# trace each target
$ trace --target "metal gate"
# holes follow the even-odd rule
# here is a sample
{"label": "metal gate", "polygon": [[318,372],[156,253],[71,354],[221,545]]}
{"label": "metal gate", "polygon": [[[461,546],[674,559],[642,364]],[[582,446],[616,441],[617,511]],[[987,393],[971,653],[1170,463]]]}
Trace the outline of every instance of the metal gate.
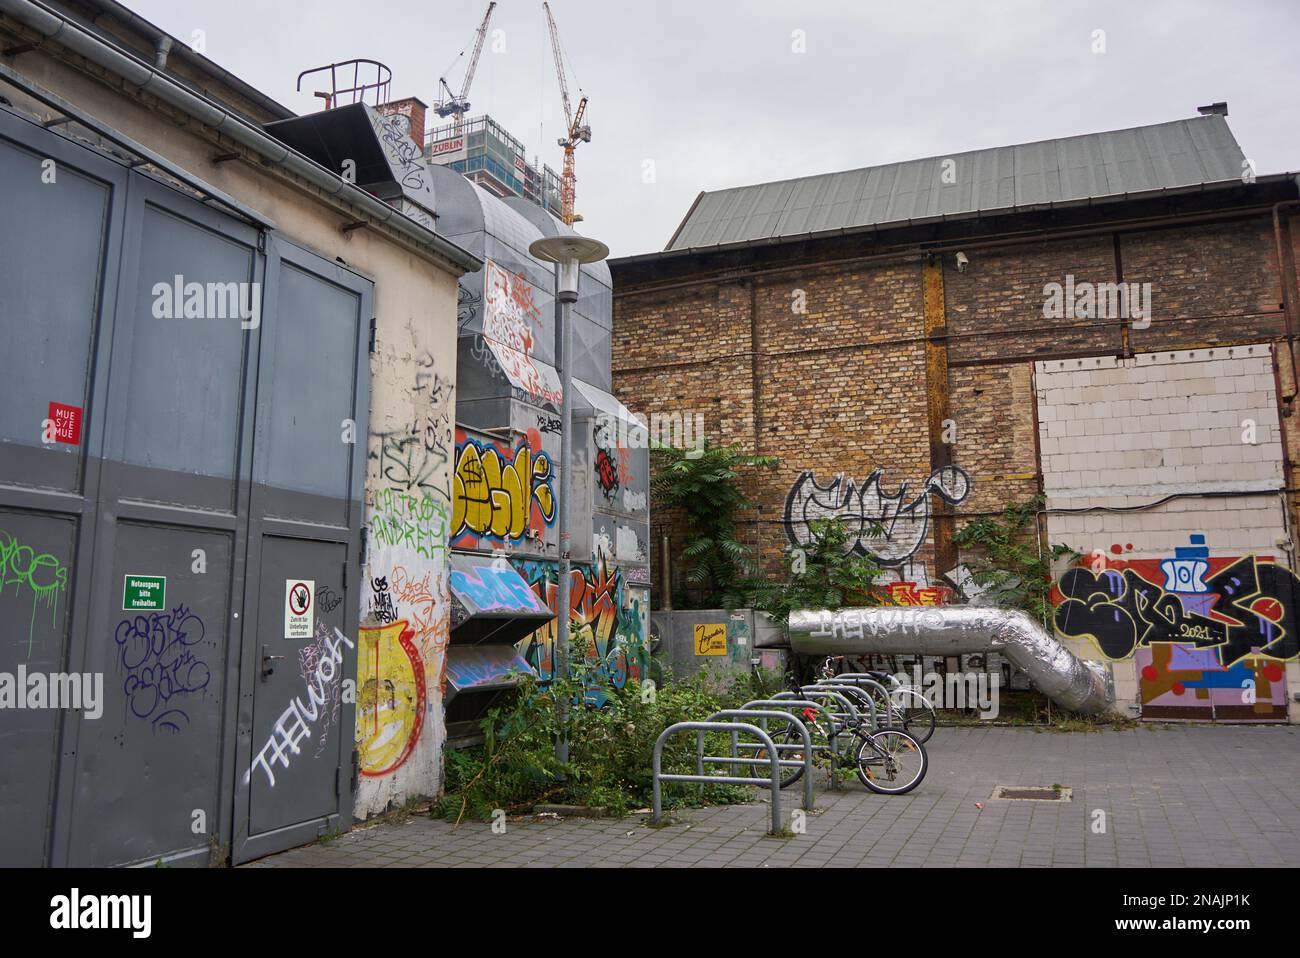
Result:
{"label": "metal gate", "polygon": [[[0,362],[6,397],[0,412],[0,672],[84,673],[103,676],[102,715],[79,709],[0,709],[0,756],[12,773],[0,778],[0,865],[101,865],[252,857],[308,838],[349,816],[352,714],[340,687],[356,669],[346,624],[358,621],[346,566],[358,558],[367,395],[366,337],[373,286],[361,276],[13,114],[0,109],[0,299],[5,340]],[[269,752],[261,751],[294,701],[315,716]],[[310,604],[290,622],[285,580],[312,584]],[[257,755],[271,756],[277,787],[260,788]],[[233,287],[237,313],[212,309]]]}

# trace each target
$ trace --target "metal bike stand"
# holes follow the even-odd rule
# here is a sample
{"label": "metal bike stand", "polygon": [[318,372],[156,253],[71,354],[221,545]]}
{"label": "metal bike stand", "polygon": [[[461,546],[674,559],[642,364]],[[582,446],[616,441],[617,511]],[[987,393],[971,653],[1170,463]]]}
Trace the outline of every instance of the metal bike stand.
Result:
{"label": "metal bike stand", "polygon": [[[769,719],[776,718],[792,723],[798,729],[803,740],[803,760],[783,759],[778,764],[789,767],[802,764],[804,768],[804,796],[803,807],[807,812],[814,808],[814,797],[812,777],[812,760],[813,744],[811,735],[805,724],[795,716],[782,711],[772,710],[756,710],[743,707],[738,709],[722,710],[708,717],[705,721],[715,721],[726,718],[752,717],[760,719],[764,732],[768,731],[766,723]],[[733,730],[731,734],[731,756],[728,760],[720,757],[705,757],[718,764],[754,766],[757,760],[742,759],[737,755],[739,730]],[[778,751],[793,751],[799,749],[799,745],[774,745]],[[696,739],[702,743],[704,733],[699,731]]]}
{"label": "metal bike stand", "polygon": [[[780,790],[780,762],[779,755],[770,736],[756,725],[734,722],[680,722],[670,726],[660,733],[654,747],[652,765],[652,824],[658,824],[662,818],[662,782],[690,782],[747,785],[769,785],[771,793],[771,834],[777,835],[781,833]],[[672,734],[683,731],[728,731],[734,729],[754,735],[768,750],[771,779],[724,776],[666,774],[661,771],[663,744]]]}
{"label": "metal bike stand", "polygon": [[[813,708],[824,714],[828,721],[830,747],[833,755],[835,734],[834,714],[822,704],[810,700],[788,699],[766,699],[750,701],[741,706],[741,709],[749,709],[756,706],[775,707],[782,709],[789,708]],[[838,779],[835,761],[830,764],[830,785],[832,792],[838,790]],[[820,747],[814,744],[811,749],[815,751]]]}

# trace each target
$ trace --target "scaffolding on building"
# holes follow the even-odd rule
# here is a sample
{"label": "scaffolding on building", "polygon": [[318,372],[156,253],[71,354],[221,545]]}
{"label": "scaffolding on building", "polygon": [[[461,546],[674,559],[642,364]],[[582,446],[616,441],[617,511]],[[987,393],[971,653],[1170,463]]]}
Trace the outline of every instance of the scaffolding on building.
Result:
{"label": "scaffolding on building", "polygon": [[458,131],[455,122],[431,130],[425,138],[425,155],[431,162],[449,166],[498,197],[519,196],[537,204],[557,217],[562,215],[561,177],[551,168],[543,164],[539,167],[528,162],[523,144],[487,115],[464,120]]}

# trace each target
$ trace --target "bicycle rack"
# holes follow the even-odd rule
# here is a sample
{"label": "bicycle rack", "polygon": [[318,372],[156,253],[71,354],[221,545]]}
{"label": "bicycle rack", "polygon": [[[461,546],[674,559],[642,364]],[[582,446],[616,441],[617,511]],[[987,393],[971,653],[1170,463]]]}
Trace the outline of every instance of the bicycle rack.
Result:
{"label": "bicycle rack", "polygon": [[[786,698],[778,699],[752,700],[741,706],[742,710],[758,706],[775,707],[783,710],[787,708],[813,708],[824,714],[828,720],[830,749],[834,750],[835,729],[834,714],[822,704],[813,701]],[[830,764],[831,791],[839,790],[836,764],[833,760]],[[736,738],[733,733],[732,741],[733,755],[737,746]],[[814,752],[820,747],[812,743],[810,751]],[[793,714],[782,712],[787,715],[798,720]],[[811,776],[811,767],[804,774]]]}
{"label": "bicycle rack", "polygon": [[[820,684],[813,684],[800,687],[800,692],[784,691],[772,695],[774,699],[794,698],[809,693],[819,693],[808,697],[815,698],[819,696],[836,699],[844,708],[844,712],[831,714],[845,717],[856,724],[860,723],[859,710],[841,691],[861,692],[861,690],[851,686],[839,686]],[[865,697],[870,708],[871,728],[876,731],[879,727],[874,701],[869,697]]]}
{"label": "bicycle rack", "polygon": [[[804,765],[804,795],[803,808],[808,811],[812,810],[814,803],[812,776],[813,771],[812,756],[814,746],[811,735],[804,723],[795,716],[784,711],[751,709],[748,703],[739,709],[723,710],[708,717],[705,721],[715,721],[726,718],[752,717],[760,720],[762,730],[767,732],[767,721],[772,718],[778,718],[791,723],[798,729],[803,740],[803,759],[782,759],[779,764],[786,767]],[[731,730],[731,758],[713,757],[712,761],[719,764],[753,766],[761,763],[762,759],[743,759],[738,756],[739,732]],[[704,732],[697,732],[697,772],[703,776],[703,763],[707,757],[703,755]],[[774,744],[778,752],[800,750],[801,746],[793,744],[788,745]]]}
{"label": "bicycle rack", "polygon": [[[675,781],[705,784],[769,785],[771,793],[771,834],[779,834],[783,826],[780,808],[780,779],[781,761],[777,748],[766,731],[753,724],[731,721],[677,722],[660,733],[654,746],[652,766],[652,824],[658,824],[662,818],[662,783]],[[699,733],[710,731],[744,732],[753,736],[767,749],[771,775],[768,779],[727,775],[685,775],[662,772],[662,750],[665,742],[672,734],[684,731],[695,731]],[[697,756],[697,769],[702,769],[704,762],[715,762],[719,764],[730,764],[730,760],[722,757]],[[803,737],[811,743],[806,727],[798,723],[803,729]],[[750,766],[761,764],[762,759],[743,762]],[[811,746],[808,748],[805,761],[810,759]]]}

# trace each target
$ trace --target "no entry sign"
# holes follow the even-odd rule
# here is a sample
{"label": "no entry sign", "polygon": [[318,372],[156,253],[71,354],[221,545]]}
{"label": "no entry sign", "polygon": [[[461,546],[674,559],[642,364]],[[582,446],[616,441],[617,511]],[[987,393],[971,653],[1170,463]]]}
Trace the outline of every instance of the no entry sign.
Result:
{"label": "no entry sign", "polygon": [[314,580],[287,579],[285,593],[285,619],[284,638],[289,639],[308,639],[312,637],[314,629],[314,597],[315,585]]}

